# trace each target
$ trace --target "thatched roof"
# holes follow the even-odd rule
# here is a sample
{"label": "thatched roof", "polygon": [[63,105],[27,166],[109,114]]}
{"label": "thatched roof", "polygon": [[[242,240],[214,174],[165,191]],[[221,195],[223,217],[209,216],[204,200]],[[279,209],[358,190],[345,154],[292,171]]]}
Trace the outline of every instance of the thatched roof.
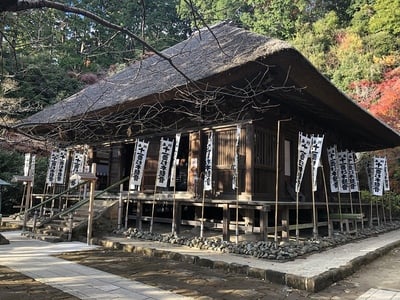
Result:
{"label": "thatched roof", "polygon": [[[182,97],[182,91],[201,91],[205,94],[212,90],[213,96],[219,88],[231,88],[236,84],[241,87],[257,78],[257,94],[254,98],[261,96],[271,98],[273,102],[286,107],[286,111],[303,114],[324,125],[350,136],[354,136],[356,146],[352,149],[365,150],[387,148],[400,145],[400,136],[394,131],[361,108],[337,89],[322,75],[296,50],[285,42],[253,33],[227,24],[223,23],[194,33],[190,38],[162,52],[172,63],[156,55],[135,63],[118,73],[96,84],[89,86],[80,92],[24,120],[17,126],[34,134],[44,135],[48,134],[55,138],[72,139],[76,142],[121,139],[131,134],[151,132],[148,119],[157,114],[165,103],[176,103],[177,99]],[[151,124],[153,130],[163,130],[165,124],[159,119]],[[90,141],[89,134],[98,138]],[[179,73],[173,66],[177,67],[185,76]],[[177,111],[176,107],[168,113]],[[132,129],[128,123],[135,124]],[[265,85],[265,92],[260,91]]]}
{"label": "thatched roof", "polygon": [[15,132],[8,132],[4,131],[0,139],[0,149],[8,151],[15,151],[21,153],[33,153],[45,156],[47,156],[54,147],[54,145],[50,144],[45,141],[41,140],[37,140]]}

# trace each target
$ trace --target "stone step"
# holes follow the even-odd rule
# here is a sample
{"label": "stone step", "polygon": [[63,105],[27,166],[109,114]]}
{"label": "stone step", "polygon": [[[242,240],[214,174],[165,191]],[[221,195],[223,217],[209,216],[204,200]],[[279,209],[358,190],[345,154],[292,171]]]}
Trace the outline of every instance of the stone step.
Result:
{"label": "stone step", "polygon": [[21,234],[27,237],[44,241],[56,243],[59,242],[63,242],[68,240],[68,236],[64,237],[65,236],[51,236],[46,234],[38,233],[33,233],[29,231],[26,231]]}
{"label": "stone step", "polygon": [[68,234],[68,229],[66,228],[63,230],[61,230],[45,229],[40,228],[36,230],[37,233],[50,236],[59,236],[57,237],[67,236]]}
{"label": "stone step", "polygon": [[68,237],[64,238],[59,236],[54,236],[43,234],[33,234],[31,237],[36,239],[48,242],[56,243],[61,242],[67,241],[68,239]]}
{"label": "stone step", "polygon": [[[68,241],[69,223],[69,216],[64,216],[61,218],[52,220],[48,223],[43,224],[43,226],[37,228],[35,233],[30,232],[30,235],[34,236],[39,239],[44,240],[48,239],[48,241],[53,242]],[[72,230],[78,226],[85,222],[87,223],[88,215],[88,203],[75,211],[73,215],[72,224]],[[97,201],[96,199],[95,204],[93,211],[95,218],[109,208],[116,201],[109,201],[103,200]]]}

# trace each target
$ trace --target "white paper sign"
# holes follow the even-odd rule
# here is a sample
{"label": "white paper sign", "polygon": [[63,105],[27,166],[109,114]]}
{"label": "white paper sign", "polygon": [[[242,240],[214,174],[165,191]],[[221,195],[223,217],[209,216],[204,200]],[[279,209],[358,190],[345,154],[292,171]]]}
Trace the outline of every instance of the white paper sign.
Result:
{"label": "white paper sign", "polygon": [[176,176],[176,166],[175,162],[177,161],[178,152],[180,143],[181,134],[179,133],[177,133],[175,139],[175,146],[173,158],[173,163],[174,163],[171,169],[170,182],[170,186],[173,187],[175,186]]}
{"label": "white paper sign", "polygon": [[241,126],[239,125],[237,125],[236,131],[236,135],[235,152],[234,161],[232,167],[233,174],[232,183],[232,189],[235,190],[238,188],[238,174],[239,154],[239,146],[241,130]]}
{"label": "white paper sign", "polygon": [[129,185],[131,190],[134,190],[136,186],[140,186],[142,180],[144,168],[148,149],[149,145],[148,141],[147,143],[143,141],[138,141],[135,150],[134,157],[132,165],[130,183]]}
{"label": "white paper sign", "polygon": [[355,153],[353,152],[349,152],[348,155],[348,169],[349,187],[351,192],[359,192],[359,184],[358,179],[355,162]]}
{"label": "white paper sign", "polygon": [[385,158],[378,157],[374,157],[373,162],[373,171],[372,190],[372,194],[378,196],[383,196],[385,171],[384,172],[385,164]]}
{"label": "white paper sign", "polygon": [[304,135],[300,132],[299,131],[298,150],[298,155],[297,170],[295,188],[295,192],[299,192],[307,161],[310,156],[311,144],[311,139],[308,135]]}
{"label": "white paper sign", "polygon": [[65,174],[67,162],[68,155],[68,151],[65,149],[59,149],[59,155],[57,163],[55,178],[55,183],[60,184],[64,184],[65,182]]}
{"label": "white paper sign", "polygon": [[59,153],[58,149],[52,151],[49,159],[49,163],[47,173],[46,180],[46,184],[50,186],[55,183],[55,179],[56,175]]}
{"label": "white paper sign", "polygon": [[157,174],[156,181],[156,186],[161,187],[167,187],[168,177],[171,160],[173,147],[173,141],[165,140],[161,137],[159,155]]}
{"label": "white paper sign", "polygon": [[346,150],[338,152],[338,161],[339,181],[339,192],[342,193],[349,193],[350,191],[349,177],[348,164],[348,151]]}
{"label": "white paper sign", "polygon": [[335,145],[331,147],[330,146],[327,150],[328,156],[328,161],[330,169],[330,188],[332,193],[338,192],[339,190],[338,172],[337,161],[337,146]]}
{"label": "white paper sign", "polygon": [[318,168],[320,165],[320,161],[324,136],[321,137],[313,135],[311,139],[311,152],[312,172],[312,181],[313,191],[317,191],[317,178]]}
{"label": "white paper sign", "polygon": [[212,166],[213,140],[213,136],[212,131],[208,139],[206,152],[204,178],[204,191],[208,191],[212,190]]}
{"label": "white paper sign", "polygon": [[387,159],[385,156],[385,166],[384,170],[385,174],[384,185],[384,191],[390,191],[389,175],[388,168]]}

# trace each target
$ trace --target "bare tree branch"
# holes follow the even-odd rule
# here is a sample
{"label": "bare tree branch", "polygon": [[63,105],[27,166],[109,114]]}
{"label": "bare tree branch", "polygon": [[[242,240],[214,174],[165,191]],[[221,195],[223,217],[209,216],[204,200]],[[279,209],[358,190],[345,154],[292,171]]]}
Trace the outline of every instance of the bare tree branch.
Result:
{"label": "bare tree branch", "polygon": [[125,34],[137,41],[144,47],[148,50],[154,53],[165,60],[182,76],[188,81],[191,82],[191,79],[187,76],[173,63],[172,58],[165,55],[146,42],[144,39],[138,36],[128,29],[122,26],[113,23],[91,12],[84,9],[69,6],[58,2],[43,0],[9,0],[7,1],[3,1],[0,5],[0,12],[14,12],[27,10],[32,9],[36,9],[49,8],[54,9],[65,12],[77,14],[88,18],[108,28],[113,29],[117,31]]}

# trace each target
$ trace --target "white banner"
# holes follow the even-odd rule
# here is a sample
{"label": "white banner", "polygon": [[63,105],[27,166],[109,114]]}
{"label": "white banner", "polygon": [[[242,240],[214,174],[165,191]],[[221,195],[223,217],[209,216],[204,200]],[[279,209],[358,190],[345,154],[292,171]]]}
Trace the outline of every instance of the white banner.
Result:
{"label": "white banner", "polygon": [[320,162],[322,150],[324,136],[321,137],[312,135],[311,140],[311,152],[312,172],[312,181],[313,191],[317,191],[317,179],[318,167],[320,166]]}
{"label": "white banner", "polygon": [[[25,153],[24,170],[24,176],[32,176],[32,181],[31,185],[33,186],[34,182],[33,181],[35,170],[35,165],[36,155],[34,154],[29,153]],[[26,182],[23,183],[26,184]]]}
{"label": "white banner", "polygon": [[[84,172],[85,157],[83,153],[78,152],[74,152],[71,163],[70,172],[70,177],[75,174],[79,172],[79,173]],[[78,180],[76,179],[70,179],[69,183],[69,187],[73,187],[79,184]],[[59,160],[60,162],[60,158],[59,156]],[[57,174],[56,172],[56,176],[57,178]]]}
{"label": "white banner", "polygon": [[349,177],[348,164],[348,151],[346,150],[338,152],[338,156],[339,186],[339,192],[342,193],[349,193],[350,191]]}
{"label": "white banner", "polygon": [[29,172],[28,171],[29,176],[32,176],[32,187],[34,184],[35,169],[36,159],[36,155],[34,154],[31,155],[31,160]]}
{"label": "white banner", "polygon": [[211,132],[208,138],[206,153],[205,162],[204,181],[204,191],[208,191],[212,190],[212,163],[213,143],[213,133]]}
{"label": "white banner", "polygon": [[25,153],[24,170],[24,176],[29,176],[29,172],[31,163],[31,153]]}
{"label": "white banner", "polygon": [[84,168],[84,153],[74,152],[73,158],[71,164],[70,175],[74,175],[74,174],[79,172],[83,172]]}
{"label": "white banner", "polygon": [[327,149],[328,157],[328,161],[330,169],[330,188],[332,193],[338,192],[339,190],[338,170],[337,161],[337,146],[335,145],[333,146],[332,146]]}
{"label": "white banner", "polygon": [[180,142],[181,134],[179,133],[177,133],[175,137],[175,147],[173,157],[173,161],[172,159],[173,165],[171,169],[170,180],[170,187],[174,187],[176,183],[176,169],[177,159]]}
{"label": "white banner", "polygon": [[59,153],[58,149],[54,150],[52,150],[49,160],[49,162],[46,179],[46,184],[50,186],[55,183],[55,179],[57,170],[57,168]]}
{"label": "white banner", "polygon": [[162,137],[160,143],[159,155],[158,166],[156,178],[156,186],[161,187],[167,187],[168,180],[168,176],[170,167],[173,145],[174,142],[169,140],[164,140]]}
{"label": "white banner", "polygon": [[299,132],[298,149],[298,155],[297,170],[295,186],[295,192],[299,192],[305,168],[307,161],[310,156],[311,144],[311,138],[307,135],[303,135],[302,132]]}
{"label": "white banner", "polygon": [[373,162],[373,167],[372,188],[372,194],[377,196],[381,196],[383,195],[384,185],[384,179],[385,175],[384,172],[385,162],[385,158],[378,157],[374,157]]}
{"label": "white banner", "polygon": [[142,178],[148,150],[149,145],[148,141],[147,143],[143,141],[138,141],[136,145],[135,150],[134,157],[132,165],[130,182],[129,184],[130,190],[135,190],[135,187],[141,185]]}
{"label": "white banner", "polygon": [[235,190],[238,188],[238,174],[239,154],[239,146],[241,130],[241,126],[239,125],[237,125],[236,131],[236,135],[235,152],[234,161],[232,167],[233,174],[232,183],[232,189]]}
{"label": "white banner", "polygon": [[388,168],[387,159],[385,156],[385,165],[384,170],[385,174],[384,185],[384,191],[390,191],[389,175]]}
{"label": "white banner", "polygon": [[68,155],[68,151],[65,149],[59,149],[59,153],[56,170],[55,179],[55,183],[60,184],[64,184],[65,182],[65,174],[67,162]]}
{"label": "white banner", "polygon": [[349,187],[351,192],[359,192],[359,184],[358,179],[355,162],[355,153],[351,151],[348,154],[348,173]]}
{"label": "white banner", "polygon": [[370,160],[372,159],[368,159],[365,166],[367,177],[368,188],[371,194],[372,194],[372,189],[373,171],[373,161]]}

